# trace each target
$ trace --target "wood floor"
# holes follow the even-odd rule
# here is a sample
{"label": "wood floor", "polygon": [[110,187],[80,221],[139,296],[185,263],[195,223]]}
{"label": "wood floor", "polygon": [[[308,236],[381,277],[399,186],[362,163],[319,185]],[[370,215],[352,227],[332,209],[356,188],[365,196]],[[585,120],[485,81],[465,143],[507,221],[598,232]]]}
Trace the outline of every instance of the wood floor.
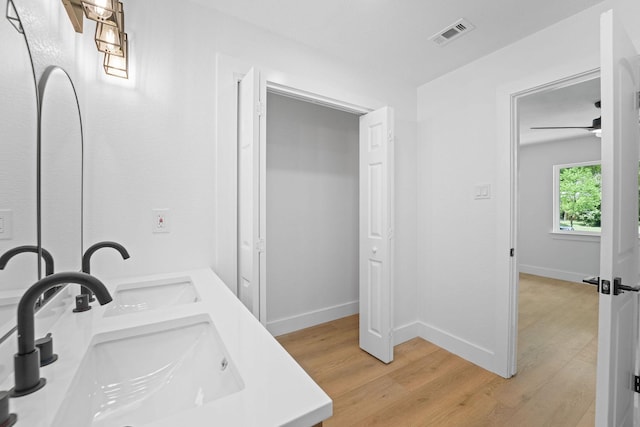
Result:
{"label": "wood floor", "polygon": [[358,316],[352,316],[278,337],[278,340],[333,400],[334,416],[324,422],[324,427],[341,426],[594,426],[594,416],[597,333],[597,293],[594,287],[522,274],[520,281],[518,362],[518,375],[507,380],[486,371],[418,337],[396,347],[394,363],[385,365],[358,348]]}

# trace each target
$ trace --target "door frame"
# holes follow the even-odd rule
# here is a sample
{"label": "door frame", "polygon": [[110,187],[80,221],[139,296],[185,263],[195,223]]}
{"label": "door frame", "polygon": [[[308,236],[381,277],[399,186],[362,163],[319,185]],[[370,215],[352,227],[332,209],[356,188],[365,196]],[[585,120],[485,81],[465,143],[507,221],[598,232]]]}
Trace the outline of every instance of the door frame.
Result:
{"label": "door frame", "polygon": [[[217,203],[214,227],[214,242],[216,258],[213,263],[213,268],[230,290],[237,295],[237,285],[238,281],[237,270],[237,197],[238,191],[236,179],[237,175],[237,150],[229,148],[233,145],[227,141],[234,141],[233,147],[237,147],[237,91],[230,87],[232,82],[237,83],[252,67],[260,71],[261,84],[265,85],[265,90],[297,99],[356,114],[366,114],[388,104],[378,100],[337,89],[333,85],[300,75],[283,73],[252,62],[222,54],[216,54],[216,118],[215,122],[216,146],[214,197],[217,202],[224,200],[226,204]],[[266,326],[267,311],[266,306],[266,280],[260,284],[260,321]]]}
{"label": "door frame", "polygon": [[518,160],[519,146],[519,112],[517,106],[518,100],[522,97],[546,91],[565,87],[600,77],[600,68],[593,68],[589,70],[576,73],[563,77],[552,79],[546,82],[515,91],[509,92],[509,149],[508,172],[510,178],[508,182],[509,217],[507,235],[509,248],[515,248],[514,255],[509,257],[508,267],[504,270],[508,275],[508,304],[507,313],[505,321],[506,329],[506,346],[503,353],[505,357],[499,369],[502,376],[509,378],[516,374],[517,370],[518,315],[519,277],[519,249],[517,245],[518,240],[519,214],[519,185],[518,172],[519,164]]}

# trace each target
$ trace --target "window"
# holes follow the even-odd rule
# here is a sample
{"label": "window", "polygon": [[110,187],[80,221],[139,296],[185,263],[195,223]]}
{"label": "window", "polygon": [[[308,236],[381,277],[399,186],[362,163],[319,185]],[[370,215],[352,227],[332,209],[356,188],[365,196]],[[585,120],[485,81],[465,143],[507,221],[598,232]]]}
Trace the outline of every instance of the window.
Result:
{"label": "window", "polygon": [[[601,166],[599,162],[586,162],[554,166],[554,212],[553,231],[563,233],[601,234]],[[640,169],[639,171],[638,182],[640,195]],[[640,211],[639,213],[639,225],[640,223]]]}
{"label": "window", "polygon": [[565,232],[600,233],[601,229],[600,222],[601,187],[601,165],[596,162],[588,162],[554,166],[554,188],[555,192],[554,203],[554,231]]}

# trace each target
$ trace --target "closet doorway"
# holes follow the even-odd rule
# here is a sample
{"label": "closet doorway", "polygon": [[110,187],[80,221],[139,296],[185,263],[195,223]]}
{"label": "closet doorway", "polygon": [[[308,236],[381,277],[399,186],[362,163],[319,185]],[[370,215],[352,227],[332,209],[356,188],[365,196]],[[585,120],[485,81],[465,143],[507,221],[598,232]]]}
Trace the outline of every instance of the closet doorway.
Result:
{"label": "closet doorway", "polygon": [[269,238],[269,253],[266,262],[266,276],[269,289],[267,296],[267,329],[276,336],[357,313],[359,296],[358,241],[359,208],[358,167],[359,115],[273,93],[267,90],[266,192],[266,233]]}
{"label": "closet doorway", "polygon": [[[263,324],[277,334],[286,332],[356,312],[360,312],[360,347],[386,363],[393,361],[392,312],[393,239],[393,109],[385,107],[372,111],[271,83],[254,68],[238,81],[238,284],[237,295]],[[267,141],[270,134],[267,118],[271,115],[270,100],[274,100],[290,127],[275,125],[277,137],[293,140],[300,139],[301,123],[306,123],[309,145],[316,144],[315,151],[307,152],[309,147],[275,144],[272,152]],[[325,146],[333,133],[353,134],[354,130],[335,128],[327,125],[356,119],[352,114],[342,117],[345,111],[358,113],[357,150],[344,141],[338,152],[337,145]],[[291,161],[288,167],[297,169],[298,175],[274,169],[269,174],[268,159],[270,150],[275,162]],[[357,152],[357,169],[345,167]],[[274,223],[266,219],[273,208],[277,211]],[[296,304],[302,304],[302,313],[295,313]],[[353,292],[354,277],[358,283],[357,294]],[[296,113],[295,122],[285,117]],[[318,116],[313,127],[312,115]],[[277,203],[267,202],[274,196]],[[269,183],[270,174],[276,183]],[[341,240],[335,243],[338,232]],[[268,273],[271,266],[275,275]],[[354,230],[356,211],[358,219]],[[355,170],[358,178],[352,179]]]}

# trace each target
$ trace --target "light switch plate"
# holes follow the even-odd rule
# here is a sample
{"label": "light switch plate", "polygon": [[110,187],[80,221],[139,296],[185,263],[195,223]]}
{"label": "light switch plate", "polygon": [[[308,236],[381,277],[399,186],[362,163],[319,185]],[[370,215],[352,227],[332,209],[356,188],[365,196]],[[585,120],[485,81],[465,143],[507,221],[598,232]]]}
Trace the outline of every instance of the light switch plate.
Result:
{"label": "light switch plate", "polygon": [[13,214],[12,210],[6,209],[2,209],[0,212],[0,240],[8,240],[13,238]]}
{"label": "light switch plate", "polygon": [[160,209],[152,209],[152,233],[168,233],[171,231],[171,227],[170,210],[166,208]]}
{"label": "light switch plate", "polygon": [[490,184],[477,184],[474,189],[474,197],[476,200],[485,199],[490,199],[491,197],[491,188]]}

